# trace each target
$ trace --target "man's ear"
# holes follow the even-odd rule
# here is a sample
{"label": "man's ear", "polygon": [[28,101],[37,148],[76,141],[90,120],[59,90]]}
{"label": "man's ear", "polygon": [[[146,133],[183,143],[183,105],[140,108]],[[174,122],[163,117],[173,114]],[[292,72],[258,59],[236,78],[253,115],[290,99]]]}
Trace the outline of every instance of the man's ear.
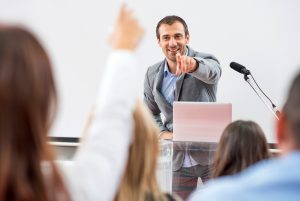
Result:
{"label": "man's ear", "polygon": [[160,39],[158,38],[157,37],[157,42],[160,47],[161,47]]}
{"label": "man's ear", "polygon": [[186,44],[188,44],[190,40],[190,35],[188,35],[190,34],[186,35],[185,40],[186,40]]}

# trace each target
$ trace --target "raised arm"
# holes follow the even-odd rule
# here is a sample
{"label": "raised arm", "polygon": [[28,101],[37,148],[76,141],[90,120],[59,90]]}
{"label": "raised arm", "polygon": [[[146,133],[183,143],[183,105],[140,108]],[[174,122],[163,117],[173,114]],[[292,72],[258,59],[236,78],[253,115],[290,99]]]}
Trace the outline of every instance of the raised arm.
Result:
{"label": "raised arm", "polygon": [[120,11],[115,28],[110,40],[113,50],[107,61],[106,70],[105,74],[101,83],[95,110],[94,118],[91,124],[88,135],[79,150],[75,158],[74,164],[69,168],[67,181],[70,188],[70,193],[74,201],[87,201],[98,200],[109,201],[113,199],[124,170],[127,158],[127,154],[131,139],[132,127],[132,112],[135,105],[138,89],[138,77],[141,76],[140,71],[137,66],[133,51],[137,46],[143,34],[143,30],[130,11],[123,6]]}

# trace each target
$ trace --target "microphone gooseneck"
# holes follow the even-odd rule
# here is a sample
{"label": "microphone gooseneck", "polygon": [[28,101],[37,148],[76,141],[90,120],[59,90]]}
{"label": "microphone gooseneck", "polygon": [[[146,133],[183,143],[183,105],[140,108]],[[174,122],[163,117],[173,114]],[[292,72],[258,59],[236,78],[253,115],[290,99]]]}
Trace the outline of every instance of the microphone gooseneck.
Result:
{"label": "microphone gooseneck", "polygon": [[[262,101],[272,113],[278,120],[279,118],[280,113],[276,106],[271,100],[263,91],[259,86],[255,80],[253,76],[249,70],[244,67],[244,66],[240,64],[235,62],[231,62],[230,65],[231,68],[236,71],[244,75],[244,78],[245,80],[250,86]],[[268,104],[267,104],[265,100],[261,95],[255,88],[251,83],[249,78],[248,76],[249,74],[252,78],[256,86],[259,90],[264,96],[271,104],[271,106]]]}

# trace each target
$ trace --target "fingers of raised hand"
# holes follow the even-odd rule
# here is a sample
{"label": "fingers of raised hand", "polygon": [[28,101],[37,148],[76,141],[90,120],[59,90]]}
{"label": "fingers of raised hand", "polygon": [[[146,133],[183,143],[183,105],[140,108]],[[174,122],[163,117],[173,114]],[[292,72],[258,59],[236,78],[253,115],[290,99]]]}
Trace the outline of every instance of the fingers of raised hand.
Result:
{"label": "fingers of raised hand", "polygon": [[131,50],[136,48],[136,47],[139,43],[144,33],[143,29],[140,25],[138,21],[134,16],[132,11],[127,8],[126,5],[123,4],[120,9],[116,23],[115,29],[111,37],[111,44],[117,49],[129,49]]}

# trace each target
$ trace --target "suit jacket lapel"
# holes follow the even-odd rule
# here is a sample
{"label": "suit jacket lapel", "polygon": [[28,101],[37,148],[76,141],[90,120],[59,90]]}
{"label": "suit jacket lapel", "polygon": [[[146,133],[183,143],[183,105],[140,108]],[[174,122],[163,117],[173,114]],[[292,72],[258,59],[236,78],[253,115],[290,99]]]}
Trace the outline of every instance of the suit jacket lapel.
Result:
{"label": "suit jacket lapel", "polygon": [[[156,102],[161,102],[165,105],[171,106],[166,100],[162,94],[161,91],[163,79],[164,73],[164,68],[165,60],[162,62],[161,62],[158,73],[157,72],[157,77],[156,77],[154,82],[154,86],[155,94],[154,92],[155,99],[158,101]],[[159,103],[158,105],[160,105]]]}
{"label": "suit jacket lapel", "polygon": [[185,75],[183,72],[179,77],[176,82],[176,88],[174,101],[179,101],[179,97],[183,83],[183,82]]}

